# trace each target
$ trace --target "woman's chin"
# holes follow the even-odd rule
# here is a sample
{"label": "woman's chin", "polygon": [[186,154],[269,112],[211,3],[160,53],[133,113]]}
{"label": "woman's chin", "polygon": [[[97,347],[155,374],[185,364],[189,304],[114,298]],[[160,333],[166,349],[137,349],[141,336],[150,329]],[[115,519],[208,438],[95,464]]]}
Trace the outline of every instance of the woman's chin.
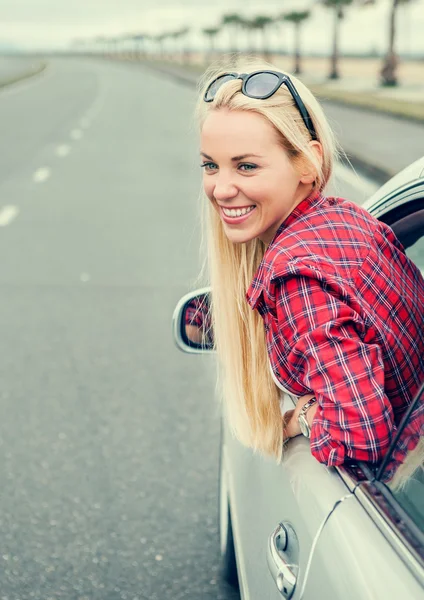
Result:
{"label": "woman's chin", "polygon": [[252,232],[247,230],[243,231],[242,229],[238,229],[231,227],[225,226],[224,228],[226,236],[231,242],[235,244],[242,243],[246,243],[258,237]]}

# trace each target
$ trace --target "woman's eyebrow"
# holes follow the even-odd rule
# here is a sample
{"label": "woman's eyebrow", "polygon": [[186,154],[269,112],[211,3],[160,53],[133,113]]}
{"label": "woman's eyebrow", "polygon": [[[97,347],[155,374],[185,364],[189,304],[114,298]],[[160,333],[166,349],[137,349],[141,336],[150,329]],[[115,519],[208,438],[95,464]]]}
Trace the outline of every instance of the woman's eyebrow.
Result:
{"label": "woman's eyebrow", "polygon": [[[251,153],[247,153],[242,155],[236,156],[231,159],[233,161],[239,161],[249,157],[262,158],[264,158],[262,156]],[[209,160],[214,160],[210,156],[203,152],[200,152],[200,154]]]}

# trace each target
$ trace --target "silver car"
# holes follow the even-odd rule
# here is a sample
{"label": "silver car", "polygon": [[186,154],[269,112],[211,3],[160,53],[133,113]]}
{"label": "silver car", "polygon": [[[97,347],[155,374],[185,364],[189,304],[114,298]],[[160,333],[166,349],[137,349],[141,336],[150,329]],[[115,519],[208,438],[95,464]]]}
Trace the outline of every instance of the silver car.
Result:
{"label": "silver car", "polygon": [[[220,543],[223,578],[239,588],[243,600],[293,599],[324,600],[415,600],[424,599],[424,467],[420,468],[401,491],[393,492],[380,481],[385,464],[376,469],[361,463],[335,468],[328,468],[318,463],[311,454],[308,440],[302,436],[289,440],[282,465],[254,453],[234,439],[223,420],[221,440],[219,492],[220,504]],[[370,213],[391,226],[416,264],[424,271],[424,156],[385,184],[364,206]],[[173,319],[174,337],[179,347],[186,352],[211,352],[211,344],[193,340],[186,328],[188,307],[208,306],[209,289],[202,289],[187,295],[177,305]],[[423,386],[414,403],[424,403]],[[390,459],[390,448],[385,460]]]}

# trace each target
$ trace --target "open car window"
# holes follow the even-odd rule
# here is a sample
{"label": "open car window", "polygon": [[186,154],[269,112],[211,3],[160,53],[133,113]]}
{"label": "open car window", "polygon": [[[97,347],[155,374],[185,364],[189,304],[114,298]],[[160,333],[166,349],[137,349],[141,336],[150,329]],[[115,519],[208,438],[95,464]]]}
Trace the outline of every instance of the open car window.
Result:
{"label": "open car window", "polygon": [[422,235],[406,252],[411,259],[420,269],[424,276],[424,235]]}
{"label": "open car window", "polygon": [[424,198],[411,203],[411,212],[402,215],[403,209],[401,208],[401,214],[398,214],[390,215],[388,221],[395,233],[404,246],[406,253],[411,259],[420,269],[424,274]]}
{"label": "open car window", "polygon": [[[385,483],[397,501],[419,529],[424,533],[424,381],[415,398],[404,417],[392,442],[388,452],[378,471],[376,479]],[[398,456],[404,453],[407,449],[406,458],[399,463]]]}
{"label": "open car window", "polygon": [[[391,494],[415,525],[424,533],[424,382],[401,423],[387,455],[377,474],[377,480],[385,483]],[[424,199],[421,198],[410,204],[404,213],[403,206],[400,213],[392,213],[387,220],[404,246],[406,253],[424,274]],[[396,453],[402,454],[404,449],[408,450],[405,461],[401,465],[396,462]]]}

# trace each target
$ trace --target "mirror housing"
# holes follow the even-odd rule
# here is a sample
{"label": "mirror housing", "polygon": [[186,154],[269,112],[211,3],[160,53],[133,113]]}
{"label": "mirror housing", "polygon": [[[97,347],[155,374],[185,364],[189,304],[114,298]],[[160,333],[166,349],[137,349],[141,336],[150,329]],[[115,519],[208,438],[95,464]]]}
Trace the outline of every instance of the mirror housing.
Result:
{"label": "mirror housing", "polygon": [[214,352],[214,347],[210,308],[211,290],[209,287],[196,290],[182,297],[175,308],[172,321],[174,339],[178,348],[185,352],[192,353],[197,353]]}

